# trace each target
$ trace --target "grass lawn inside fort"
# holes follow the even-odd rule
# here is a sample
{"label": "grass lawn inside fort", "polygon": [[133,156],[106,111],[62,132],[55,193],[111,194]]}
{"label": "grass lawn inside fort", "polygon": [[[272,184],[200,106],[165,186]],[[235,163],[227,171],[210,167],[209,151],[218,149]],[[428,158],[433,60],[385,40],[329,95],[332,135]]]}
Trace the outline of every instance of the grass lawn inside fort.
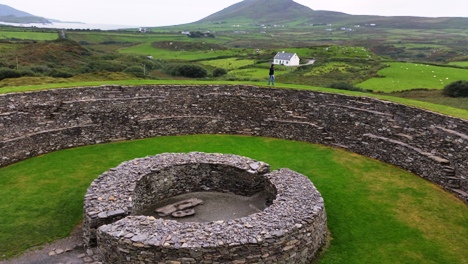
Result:
{"label": "grass lawn inside fort", "polygon": [[345,151],[301,142],[255,137],[220,135],[195,135],[193,136],[163,137],[90,146],[64,150],[26,160],[0,169],[0,211],[0,260],[19,254],[28,248],[40,245],[68,235],[81,222],[83,197],[90,183],[103,172],[127,160],[167,152],[186,152],[197,151],[236,154],[267,162],[275,169],[286,167],[308,176],[324,197],[331,239],[330,246],[318,263],[468,263],[468,211],[467,205],[435,185],[396,167]]}

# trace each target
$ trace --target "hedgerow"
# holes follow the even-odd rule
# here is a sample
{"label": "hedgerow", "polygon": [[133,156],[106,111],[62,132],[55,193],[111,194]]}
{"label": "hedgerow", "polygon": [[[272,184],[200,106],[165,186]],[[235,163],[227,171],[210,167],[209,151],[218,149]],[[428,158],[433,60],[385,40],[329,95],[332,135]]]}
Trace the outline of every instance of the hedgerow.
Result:
{"label": "hedgerow", "polygon": [[192,78],[202,78],[207,77],[208,74],[206,69],[198,65],[190,64],[185,64],[181,65],[172,65],[168,67],[167,71],[170,75],[175,76],[180,76]]}
{"label": "hedgerow", "polygon": [[464,81],[458,80],[460,81],[453,82],[448,85],[444,87],[443,92],[444,95],[451,97],[468,97],[468,81]]}

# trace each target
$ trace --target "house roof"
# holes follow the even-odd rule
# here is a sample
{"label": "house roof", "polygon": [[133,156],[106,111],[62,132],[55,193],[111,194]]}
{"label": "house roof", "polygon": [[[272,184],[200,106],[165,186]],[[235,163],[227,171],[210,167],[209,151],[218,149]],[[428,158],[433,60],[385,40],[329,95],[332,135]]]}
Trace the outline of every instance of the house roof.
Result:
{"label": "house roof", "polygon": [[284,52],[278,52],[276,56],[275,55],[274,59],[283,60],[291,60],[296,53],[287,53],[283,51]]}

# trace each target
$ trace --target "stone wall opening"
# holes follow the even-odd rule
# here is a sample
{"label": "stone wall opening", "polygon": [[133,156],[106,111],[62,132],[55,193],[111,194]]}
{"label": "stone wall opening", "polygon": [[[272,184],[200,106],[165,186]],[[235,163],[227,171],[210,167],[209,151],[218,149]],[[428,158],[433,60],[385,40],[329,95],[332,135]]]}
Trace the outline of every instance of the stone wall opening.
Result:
{"label": "stone wall opening", "polygon": [[[172,263],[171,261],[186,263],[238,263],[310,263],[314,258],[319,248],[325,244],[327,231],[326,216],[323,199],[308,177],[288,169],[271,171],[268,164],[247,158],[234,155],[195,153],[181,154],[171,153],[126,162],[102,174],[91,184],[86,195],[83,231],[85,240],[90,245],[97,245],[105,263]],[[255,210],[244,215],[230,215],[230,217],[213,220],[209,219],[193,221],[188,218],[184,221],[160,218],[144,213],[159,203],[173,199],[200,199],[196,195],[227,195],[228,200],[235,196],[263,203],[264,208]],[[224,207],[225,212],[233,212],[232,205]]]}

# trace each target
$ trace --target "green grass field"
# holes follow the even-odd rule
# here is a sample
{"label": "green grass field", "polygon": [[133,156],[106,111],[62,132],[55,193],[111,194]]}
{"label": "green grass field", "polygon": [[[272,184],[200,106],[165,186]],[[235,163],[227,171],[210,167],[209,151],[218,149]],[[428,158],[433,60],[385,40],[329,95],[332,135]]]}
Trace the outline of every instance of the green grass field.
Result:
{"label": "green grass field", "polygon": [[0,258],[10,257],[30,247],[42,244],[69,235],[72,229],[81,221],[83,197],[89,184],[100,174],[126,160],[166,152],[188,152],[195,151],[229,153],[246,156],[269,163],[273,169],[288,167],[309,177],[324,197],[329,227],[332,239],[329,248],[319,263],[468,263],[468,206],[436,186],[408,172],[374,160],[341,150],[299,142],[256,137],[195,135],[197,136],[164,137],[84,147],[60,151],[27,160],[0,169]]}
{"label": "green grass field", "polygon": [[310,57],[317,58],[315,57],[323,58],[346,59],[352,58],[353,59],[375,59],[378,57],[366,48],[361,47],[345,46],[316,46],[318,47],[313,47],[306,49],[301,49],[298,51],[298,55],[302,55],[302,57]]}
{"label": "green grass field", "polygon": [[[249,78],[255,80],[267,80],[269,76],[269,66],[268,62],[263,64],[257,65],[251,67],[236,69],[229,71],[229,76],[235,76],[239,78]],[[281,77],[279,76],[286,74],[295,70],[295,68],[286,66],[276,65],[275,70],[276,82],[281,82]]]}
{"label": "green grass field", "polygon": [[409,91],[397,92],[393,93],[390,95],[395,96],[425,102],[442,105],[450,105],[457,108],[461,109],[468,110],[468,97],[461,97],[455,98],[442,95],[442,90],[407,90]]}
{"label": "green grass field", "polygon": [[464,61],[462,62],[450,62],[449,65],[453,65],[465,67],[468,67],[468,61]]}
{"label": "green grass field", "polygon": [[119,50],[120,53],[125,54],[143,55],[147,56],[150,55],[157,59],[170,60],[185,60],[183,61],[200,60],[215,59],[221,57],[241,57],[247,55],[249,51],[241,49],[219,50],[199,50],[191,51],[177,50],[177,51],[165,49],[159,49],[152,46],[152,43],[143,43],[137,45]]}
{"label": "green grass field", "polygon": [[[255,68],[249,68],[247,69],[241,69],[230,71],[229,70],[229,75],[226,77],[232,76],[236,78],[247,78],[260,80],[261,79],[267,80],[269,76],[268,74],[268,70],[267,69]],[[281,75],[279,73],[275,73],[276,77],[277,76]]]}
{"label": "green grass field", "polygon": [[225,59],[218,59],[206,61],[202,62],[203,65],[208,65],[212,67],[218,68],[222,68],[228,70],[232,70],[251,65],[255,64],[255,60],[247,59],[227,58]]}
{"label": "green grass field", "polygon": [[67,32],[69,38],[77,42],[85,42],[91,44],[97,44],[105,42],[130,43],[136,44],[141,43],[150,43],[156,41],[180,41],[188,39],[186,36],[179,34],[144,34],[132,32],[126,32],[122,31],[116,32],[83,32],[77,31],[75,32]]}
{"label": "green grass field", "polygon": [[25,32],[17,31],[4,31],[0,30],[0,40],[9,39],[33,40],[41,41],[48,40],[54,40],[58,38],[58,33],[46,32],[39,32],[23,31]]}
{"label": "green grass field", "polygon": [[318,76],[334,72],[358,71],[359,69],[355,66],[354,65],[343,62],[331,62],[324,65],[315,67],[309,72],[304,74],[304,76]]}
{"label": "green grass field", "polygon": [[378,72],[380,77],[367,80],[357,85],[362,88],[369,89],[378,92],[391,92],[408,90],[421,88],[436,89],[441,89],[452,82],[459,80],[468,80],[468,69],[462,69],[446,67],[434,66],[424,64],[412,63],[403,63],[394,62],[390,63],[387,63],[389,67],[385,68]]}

